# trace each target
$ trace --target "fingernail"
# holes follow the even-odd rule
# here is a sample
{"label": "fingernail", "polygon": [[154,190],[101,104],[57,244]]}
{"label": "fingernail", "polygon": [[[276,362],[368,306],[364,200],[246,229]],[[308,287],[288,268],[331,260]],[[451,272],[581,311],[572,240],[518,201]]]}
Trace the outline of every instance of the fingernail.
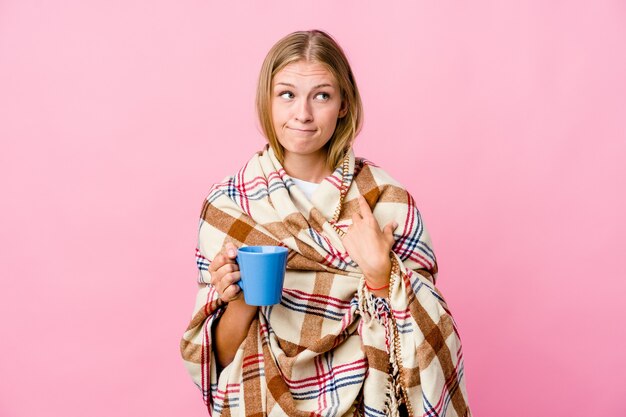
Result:
{"label": "fingernail", "polygon": [[398,227],[398,223],[394,221],[393,226],[393,228],[397,228]]}
{"label": "fingernail", "polygon": [[234,257],[237,255],[235,254],[234,249],[233,251],[232,249],[228,251],[229,256]]}

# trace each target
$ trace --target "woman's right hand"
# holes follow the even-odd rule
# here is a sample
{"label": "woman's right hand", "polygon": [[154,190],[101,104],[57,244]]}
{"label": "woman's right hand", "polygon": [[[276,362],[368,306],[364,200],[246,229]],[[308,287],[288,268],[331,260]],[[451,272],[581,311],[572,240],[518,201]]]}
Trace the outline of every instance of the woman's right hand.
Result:
{"label": "woman's right hand", "polygon": [[221,300],[227,303],[241,298],[242,294],[241,288],[237,284],[241,277],[238,265],[236,261],[237,247],[231,242],[227,243],[219,254],[215,256],[208,269],[211,277],[211,284],[215,287],[217,292],[220,296]]}

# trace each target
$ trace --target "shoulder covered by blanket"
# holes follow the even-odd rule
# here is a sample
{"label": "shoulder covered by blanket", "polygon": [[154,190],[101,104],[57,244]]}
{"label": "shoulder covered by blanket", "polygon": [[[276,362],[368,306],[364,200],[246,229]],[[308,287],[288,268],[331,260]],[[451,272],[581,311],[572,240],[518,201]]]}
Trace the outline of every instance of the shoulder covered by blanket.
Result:
{"label": "shoulder covered by blanket", "polygon": [[[298,188],[279,162],[270,147],[266,145],[264,149],[255,154],[237,173],[212,186],[201,212],[200,242],[198,263],[208,263],[221,250],[226,242],[233,242],[236,246],[269,245],[285,245],[290,251],[287,268],[328,272],[353,275],[360,272],[357,264],[352,261],[342,245],[340,237],[330,222],[340,200],[340,192],[343,181],[349,186],[336,227],[345,230],[351,223],[352,214],[358,211],[358,196],[363,194],[381,227],[394,219],[399,225],[394,232],[395,243],[392,250],[407,268],[417,271],[435,284],[437,273],[437,265],[430,238],[412,196],[383,169],[363,158],[355,158],[353,151],[349,151],[349,175],[344,179],[341,166],[321,182],[310,201]],[[203,282],[210,282],[207,275]]]}

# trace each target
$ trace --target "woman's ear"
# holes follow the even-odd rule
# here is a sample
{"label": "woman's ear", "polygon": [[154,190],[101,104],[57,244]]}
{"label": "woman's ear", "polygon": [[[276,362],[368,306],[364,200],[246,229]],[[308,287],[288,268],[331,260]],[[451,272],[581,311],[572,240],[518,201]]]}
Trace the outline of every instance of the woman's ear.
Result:
{"label": "woman's ear", "polygon": [[345,117],[348,111],[348,107],[347,104],[345,100],[342,100],[342,105],[339,112],[338,117],[338,118],[342,118]]}

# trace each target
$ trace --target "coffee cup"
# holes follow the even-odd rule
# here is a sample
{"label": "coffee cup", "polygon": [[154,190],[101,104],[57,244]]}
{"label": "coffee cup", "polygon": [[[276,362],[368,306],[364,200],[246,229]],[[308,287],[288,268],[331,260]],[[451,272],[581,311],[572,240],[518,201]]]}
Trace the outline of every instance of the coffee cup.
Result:
{"label": "coffee cup", "polygon": [[281,246],[246,246],[238,249],[236,261],[239,265],[241,276],[239,284],[243,291],[245,303],[249,305],[264,306],[278,304],[281,299],[287,260],[288,248]]}

